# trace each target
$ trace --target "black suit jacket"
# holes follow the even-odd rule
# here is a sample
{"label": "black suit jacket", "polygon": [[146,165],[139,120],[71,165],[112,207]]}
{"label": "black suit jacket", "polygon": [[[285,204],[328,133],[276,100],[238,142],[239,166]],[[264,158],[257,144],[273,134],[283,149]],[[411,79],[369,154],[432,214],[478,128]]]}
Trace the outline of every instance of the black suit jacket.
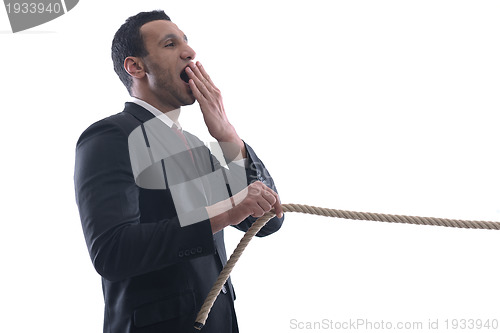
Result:
{"label": "black suit jacket", "polygon": [[[155,189],[137,185],[137,178],[134,174],[128,140],[131,133],[155,117],[150,112],[134,103],[126,103],[124,111],[93,124],[81,136],[76,146],[75,181],[76,199],[80,214],[83,231],[93,265],[102,278],[105,305],[104,332],[109,333],[142,332],[193,332],[194,318],[227,259],[222,231],[212,235],[209,219],[186,226],[181,227],[169,187]],[[220,333],[236,331],[233,302],[235,293],[229,280],[215,303],[203,331],[207,333],[214,332]],[[244,170],[248,183],[259,179],[276,191],[273,180],[251,147],[245,144],[250,165]],[[279,230],[283,220],[275,217],[259,232],[258,236],[265,236]],[[219,169],[221,164],[208,152],[210,171]],[[246,231],[256,219],[250,217],[235,227]],[[188,134],[188,141],[196,141],[196,137]],[[168,178],[169,171],[166,167],[165,172]],[[200,146],[199,150],[209,150]]]}

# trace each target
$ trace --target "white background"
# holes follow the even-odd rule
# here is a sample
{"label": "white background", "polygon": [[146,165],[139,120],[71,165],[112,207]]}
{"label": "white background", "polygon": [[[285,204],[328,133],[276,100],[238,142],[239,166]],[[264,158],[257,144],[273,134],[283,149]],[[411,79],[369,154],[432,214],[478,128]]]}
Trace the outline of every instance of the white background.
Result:
{"label": "white background", "polygon": [[[258,1],[247,2],[216,1],[81,1],[71,12],[53,21],[22,33],[11,34],[5,9],[0,9],[1,108],[2,128],[0,132],[2,213],[0,240],[1,269],[0,302],[3,332],[98,332],[102,330],[103,301],[99,277],[91,265],[82,234],[73,188],[74,146],[81,132],[93,122],[122,110],[128,95],[113,71],[109,48],[114,33],[127,17],[144,10],[162,8],[187,35],[200,60],[223,93],[227,114],[242,138],[252,145],[273,175],[283,203],[300,203],[350,210],[469,219],[500,220],[499,94],[500,84],[500,3],[496,1]],[[252,242],[232,274],[237,294],[236,304],[241,332],[294,332],[289,320],[303,321],[365,319],[376,321],[423,321],[452,318],[500,318],[500,270],[498,266],[500,232],[340,220],[289,213],[281,232]],[[208,142],[197,103],[184,109],[181,122]],[[232,252],[242,233],[229,229],[226,234],[228,252]]]}

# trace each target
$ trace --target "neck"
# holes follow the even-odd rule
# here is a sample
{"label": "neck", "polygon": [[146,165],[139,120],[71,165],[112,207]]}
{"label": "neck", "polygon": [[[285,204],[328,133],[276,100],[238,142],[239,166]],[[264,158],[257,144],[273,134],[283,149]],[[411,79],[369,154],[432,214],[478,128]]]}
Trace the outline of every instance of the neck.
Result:
{"label": "neck", "polygon": [[173,105],[165,100],[159,97],[157,93],[155,93],[151,90],[146,88],[142,85],[134,85],[130,94],[131,96],[139,99],[144,101],[153,106],[163,113],[167,113],[168,112],[179,108],[179,105]]}

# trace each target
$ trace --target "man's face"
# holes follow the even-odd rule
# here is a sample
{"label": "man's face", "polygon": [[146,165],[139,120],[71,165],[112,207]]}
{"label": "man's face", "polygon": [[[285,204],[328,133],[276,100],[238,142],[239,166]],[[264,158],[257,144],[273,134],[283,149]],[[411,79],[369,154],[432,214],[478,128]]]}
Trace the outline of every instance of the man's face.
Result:
{"label": "man's face", "polygon": [[163,106],[175,109],[181,106],[193,104],[195,99],[187,81],[188,79],[184,71],[185,67],[194,59],[196,54],[192,48],[188,46],[186,36],[172,21],[160,20],[145,23],[141,28],[141,32],[145,48],[148,52],[147,56],[143,58],[146,69],[146,75],[148,79],[148,85],[153,98],[159,101]]}

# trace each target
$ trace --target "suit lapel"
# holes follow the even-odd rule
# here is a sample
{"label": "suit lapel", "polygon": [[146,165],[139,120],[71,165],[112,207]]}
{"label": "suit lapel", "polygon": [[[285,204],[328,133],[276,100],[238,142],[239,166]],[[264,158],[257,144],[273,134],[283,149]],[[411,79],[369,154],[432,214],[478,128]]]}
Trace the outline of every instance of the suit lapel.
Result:
{"label": "suit lapel", "polygon": [[124,112],[131,114],[133,116],[137,119],[142,123],[144,123],[149,120],[150,120],[155,117],[153,114],[141,106],[136,104],[132,102],[126,102]]}

